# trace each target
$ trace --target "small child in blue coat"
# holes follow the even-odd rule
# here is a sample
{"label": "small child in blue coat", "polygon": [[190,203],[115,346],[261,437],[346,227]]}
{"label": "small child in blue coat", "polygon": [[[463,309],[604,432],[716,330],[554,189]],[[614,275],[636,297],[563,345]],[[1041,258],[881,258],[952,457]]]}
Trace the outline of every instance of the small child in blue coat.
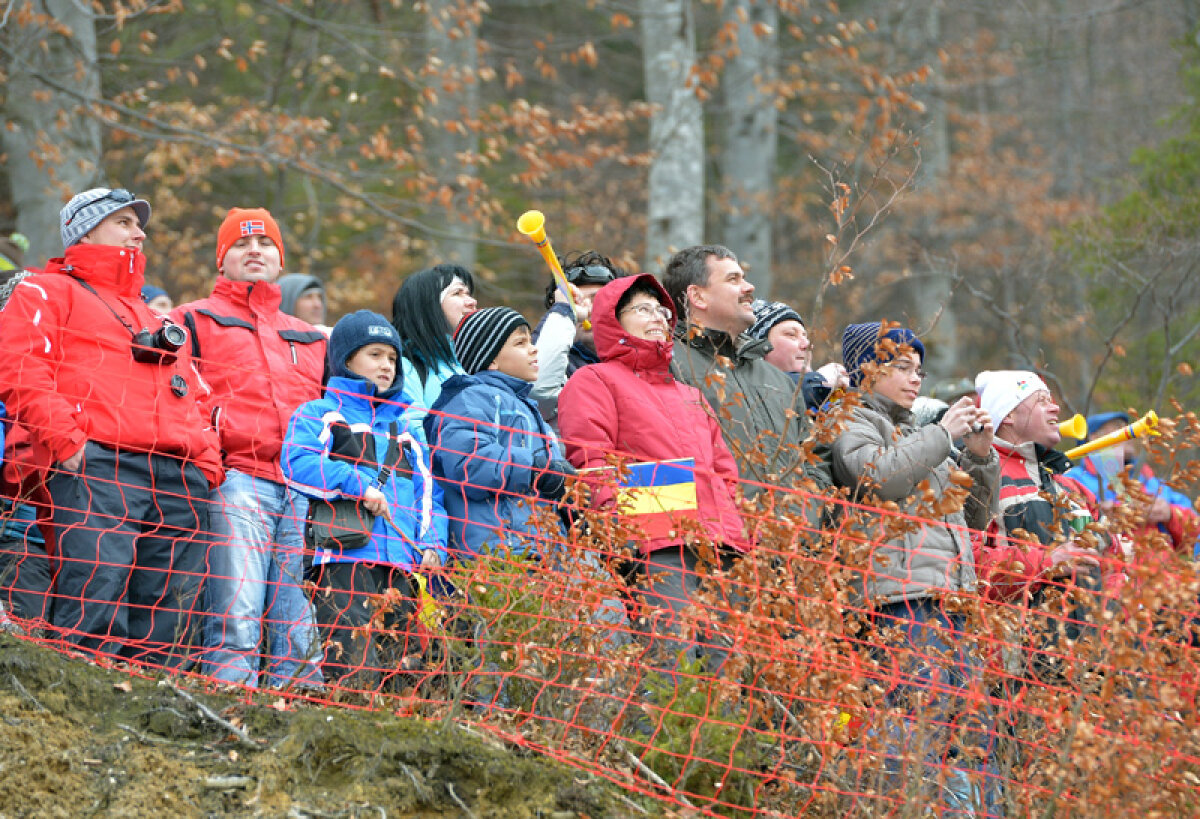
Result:
{"label": "small child in blue coat", "polygon": [[[313,560],[316,575],[315,610],[325,645],[323,670],[326,680],[337,681],[357,672],[355,687],[377,687],[383,671],[415,667],[421,659],[416,637],[406,627],[416,607],[417,594],[412,573],[420,568],[433,569],[445,564],[446,522],[441,490],[433,480],[424,430],[408,414],[411,402],[397,376],[401,350],[399,335],[385,317],[362,309],[341,319],[331,332],[328,348],[330,378],[323,398],[303,405],[293,414],[282,450],[282,470],[289,484],[310,498],[332,500],[343,498],[357,499],[376,516],[369,543],[356,549],[318,549]],[[397,604],[371,627],[381,596],[393,590]],[[382,486],[377,485],[382,469],[395,463]]]}
{"label": "small child in blue coat", "polygon": [[504,306],[474,312],[463,318],[454,334],[455,353],[468,375],[449,378],[424,424],[433,452],[434,471],[445,492],[445,507],[450,520],[450,536],[456,559],[467,560],[487,551],[544,559],[559,549],[566,530],[560,525],[547,532],[536,523],[535,508],[549,506],[551,512],[566,492],[566,479],[576,471],[563,456],[557,439],[529,395],[538,372],[537,351],[531,339],[530,324],[517,312]]}

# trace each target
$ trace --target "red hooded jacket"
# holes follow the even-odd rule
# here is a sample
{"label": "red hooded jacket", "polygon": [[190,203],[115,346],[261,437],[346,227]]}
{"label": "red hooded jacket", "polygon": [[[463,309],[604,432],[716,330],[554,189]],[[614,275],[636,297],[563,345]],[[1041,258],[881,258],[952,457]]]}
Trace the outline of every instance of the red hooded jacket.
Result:
{"label": "red hooded jacket", "polygon": [[197,355],[201,373],[214,392],[214,417],[226,466],[260,478],[282,483],[284,479],[280,465],[282,444],[291,416],[300,405],[321,398],[327,336],[307,323],[280,311],[281,293],[279,286],[269,282],[240,282],[219,275],[211,297],[177,307],[170,314],[175,321],[189,328],[196,342],[193,352]]}
{"label": "red hooded jacket", "polygon": [[75,454],[87,440],[120,449],[171,454],[195,462],[214,487],[223,480],[218,443],[209,419],[209,390],[193,366],[186,344],[171,363],[144,363],[133,360],[131,331],[160,329],[163,321],[140,299],[146,257],[139,251],[115,246],[80,244],[68,248],[63,258],[50,260],[43,273],[26,278],[14,291],[0,319],[0,355],[6,363],[0,370],[0,399],[31,436],[27,460],[42,470]]}
{"label": "red hooded jacket", "polygon": [[[606,285],[595,295],[591,315],[595,344],[601,363],[584,366],[572,375],[559,397],[559,422],[566,453],[572,464],[581,469],[606,466],[606,456],[616,452],[632,461],[663,461],[693,457],[699,517],[706,531],[723,542],[744,552],[748,547],[735,497],[738,476],[736,464],[724,440],[720,425],[699,390],[676,380],[669,371],[673,344],[670,332],[660,341],[635,338],[622,328],[615,312],[620,299],[635,284],[649,285],[657,293],[659,302],[668,308],[672,301],[652,275],[620,278]],[[678,544],[682,538],[662,538],[642,544],[643,552]],[[612,489],[601,487],[593,494],[593,504],[612,504]]]}

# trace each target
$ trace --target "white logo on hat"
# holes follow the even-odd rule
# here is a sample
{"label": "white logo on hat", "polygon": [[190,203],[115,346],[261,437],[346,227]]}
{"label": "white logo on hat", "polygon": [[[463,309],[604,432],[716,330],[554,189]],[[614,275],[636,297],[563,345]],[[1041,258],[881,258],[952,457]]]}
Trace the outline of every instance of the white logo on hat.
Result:
{"label": "white logo on hat", "polygon": [[368,335],[373,336],[385,336],[390,337],[393,333],[393,328],[386,325],[373,325],[368,328]]}

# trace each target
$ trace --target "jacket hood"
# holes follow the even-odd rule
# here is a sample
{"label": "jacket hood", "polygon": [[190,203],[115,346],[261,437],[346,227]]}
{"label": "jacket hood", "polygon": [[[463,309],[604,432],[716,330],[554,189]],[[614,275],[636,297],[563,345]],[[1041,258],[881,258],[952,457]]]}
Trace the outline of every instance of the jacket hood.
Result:
{"label": "jacket hood", "polygon": [[304,293],[314,289],[319,290],[323,302],[327,305],[324,285],[322,281],[315,276],[304,274],[288,274],[279,278],[277,283],[281,291],[281,297],[280,310],[290,315],[294,315],[296,302]]}
{"label": "jacket hood", "polygon": [[1064,452],[1054,449],[1049,449],[1040,444],[1033,442],[1025,442],[1018,444],[1013,444],[995,437],[993,444],[1000,457],[1018,457],[1028,462],[1037,463],[1056,474],[1062,474],[1072,468],[1073,464]]}
{"label": "jacket hood", "polygon": [[483,370],[473,375],[461,374],[452,376],[443,383],[439,396],[430,409],[439,411],[459,394],[473,386],[482,384],[489,387],[504,389],[515,394],[522,399],[527,399],[532,388],[532,383],[507,375],[496,370]]}
{"label": "jacket hood", "polygon": [[48,273],[61,273],[75,277],[99,289],[103,289],[125,296],[135,297],[140,301],[140,292],[144,284],[145,256],[139,250],[109,245],[77,244],[67,249],[62,258],[51,259],[44,271]]}
{"label": "jacket hood", "polygon": [[367,379],[354,375],[347,371],[340,375],[331,375],[326,385],[326,390],[335,390],[340,400],[352,396],[356,396],[367,402],[386,401],[406,405],[410,405],[414,402],[403,390],[402,378],[397,377],[391,388],[380,393],[375,384]]}
{"label": "jacket hood", "polygon": [[638,285],[650,287],[656,294],[660,304],[673,310],[673,303],[666,291],[653,275],[644,274],[614,279],[598,291],[594,297],[591,318],[596,351],[602,361],[619,360],[636,370],[657,369],[665,370],[669,366],[673,345],[672,338],[676,320],[674,315],[668,325],[666,337],[661,341],[653,341],[634,337],[622,327],[617,315],[617,306],[628,291]]}

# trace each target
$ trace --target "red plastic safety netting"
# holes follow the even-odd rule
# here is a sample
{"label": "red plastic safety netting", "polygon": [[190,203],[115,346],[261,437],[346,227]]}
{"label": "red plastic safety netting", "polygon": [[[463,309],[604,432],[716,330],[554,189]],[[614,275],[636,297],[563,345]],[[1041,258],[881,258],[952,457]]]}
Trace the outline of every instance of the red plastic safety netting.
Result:
{"label": "red plastic safety netting", "polygon": [[[468,468],[439,487],[498,513],[481,554],[450,548],[446,566],[396,565],[383,553],[320,551],[304,546],[305,513],[283,485],[230,484],[214,494],[174,458],[90,445],[83,471],[9,501],[2,546],[4,599],[10,621],[32,640],[219,685],[273,687],[305,701],[468,723],[652,797],[712,815],[897,814],[926,809],[972,815],[1188,813],[1200,798],[1200,734],[1197,718],[1197,578],[1192,564],[1131,510],[1091,525],[1090,536],[1122,549],[1095,548],[1095,560],[1061,565],[1024,579],[1021,566],[977,572],[976,555],[1000,536],[946,524],[942,513],[964,501],[954,493],[926,497],[923,515],[852,501],[844,493],[815,493],[783,476],[739,504],[745,542],[733,545],[707,524],[677,472],[668,484],[633,480],[637,459],[612,452],[612,468],[570,480],[561,500],[531,502],[528,482],[515,491],[481,479],[531,467],[510,452],[459,447]],[[963,582],[963,591],[921,590],[930,532],[964,546],[942,569]],[[405,509],[393,502],[388,534],[400,547],[421,535],[422,493]],[[37,512],[50,554],[20,525],[14,502]],[[432,506],[434,534],[464,524],[443,497]],[[412,460],[400,479],[419,484],[424,471]],[[900,579],[902,594],[879,593]],[[1018,554],[1035,544],[1014,538]],[[694,467],[693,482],[713,478]],[[659,535],[649,552],[648,526]]]}

